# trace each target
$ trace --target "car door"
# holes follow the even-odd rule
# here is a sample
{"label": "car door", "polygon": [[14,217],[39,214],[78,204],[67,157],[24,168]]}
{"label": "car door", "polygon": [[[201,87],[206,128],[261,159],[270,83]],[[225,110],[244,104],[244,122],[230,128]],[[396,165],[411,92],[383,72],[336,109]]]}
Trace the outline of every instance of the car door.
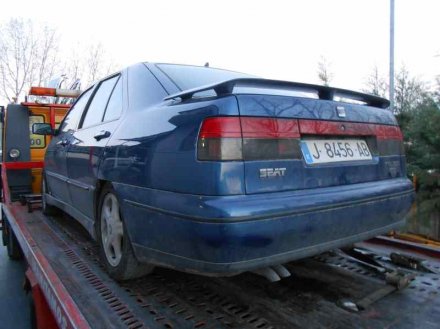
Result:
{"label": "car door", "polygon": [[52,139],[50,145],[47,149],[45,156],[45,171],[48,188],[54,198],[65,203],[70,203],[70,197],[67,185],[68,176],[67,169],[67,152],[69,145],[73,139],[73,133],[77,128],[80,119],[92,93],[92,87],[81,95],[72,107],[61,124],[56,135]]}
{"label": "car door", "polygon": [[69,146],[67,160],[67,167],[69,179],[68,184],[72,205],[86,217],[90,220],[93,220],[94,210],[94,194],[97,183],[97,174],[101,156],[104,148],[119,122],[119,118],[122,112],[123,97],[122,92],[122,75],[115,75],[105,80],[101,81],[97,87],[79,126],[79,129],[73,133],[72,138],[73,140]]}

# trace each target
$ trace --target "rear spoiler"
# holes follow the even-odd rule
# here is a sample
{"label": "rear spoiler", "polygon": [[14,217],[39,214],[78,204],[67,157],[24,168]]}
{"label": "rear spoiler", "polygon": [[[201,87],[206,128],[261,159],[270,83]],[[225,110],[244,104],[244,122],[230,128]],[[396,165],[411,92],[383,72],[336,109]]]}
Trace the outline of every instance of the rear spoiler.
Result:
{"label": "rear spoiler", "polygon": [[342,89],[325,86],[302,83],[264,79],[254,78],[240,78],[225,81],[218,83],[203,86],[187,90],[165,97],[164,100],[169,100],[179,98],[183,101],[193,98],[194,94],[209,90],[214,90],[217,96],[231,94],[235,86],[249,87],[272,88],[289,89],[297,91],[310,92],[317,92],[319,99],[326,100],[334,100],[336,96],[344,99],[348,99],[365,103],[367,105],[380,108],[388,108],[391,103],[387,100],[380,97],[368,94]]}

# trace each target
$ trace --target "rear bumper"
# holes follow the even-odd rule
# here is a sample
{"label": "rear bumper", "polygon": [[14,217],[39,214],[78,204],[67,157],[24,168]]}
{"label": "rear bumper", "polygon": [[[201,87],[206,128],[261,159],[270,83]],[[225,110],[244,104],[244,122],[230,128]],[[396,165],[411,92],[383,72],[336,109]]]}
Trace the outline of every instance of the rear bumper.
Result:
{"label": "rear bumper", "polygon": [[123,211],[126,224],[136,254],[140,261],[149,262],[182,270],[214,275],[225,275],[289,261],[317,254],[323,251],[366,239],[399,227],[404,224],[404,218],[411,206],[414,196],[411,183],[406,179],[395,179],[379,182],[358,184],[309,190],[265,194],[215,197],[205,197],[138,188],[117,183],[115,187],[123,200]]}

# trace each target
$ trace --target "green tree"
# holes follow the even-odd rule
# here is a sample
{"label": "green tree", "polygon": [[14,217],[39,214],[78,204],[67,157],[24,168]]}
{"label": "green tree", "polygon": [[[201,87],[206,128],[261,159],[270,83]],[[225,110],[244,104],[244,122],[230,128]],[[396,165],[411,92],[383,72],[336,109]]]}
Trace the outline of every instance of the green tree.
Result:
{"label": "green tree", "polygon": [[409,173],[416,176],[418,185],[417,198],[417,214],[410,219],[410,230],[416,233],[420,233],[440,240],[440,226],[438,223],[440,219],[440,114],[439,103],[430,95],[425,95],[423,101],[412,111],[399,114],[399,119],[405,118],[404,131],[408,168]]}
{"label": "green tree", "polygon": [[[395,85],[394,114],[401,116],[401,120],[406,120],[407,116],[406,114],[413,111],[421,104],[428,93],[427,88],[424,82],[413,76],[411,76],[407,68],[403,65],[396,74],[395,81]],[[377,66],[374,66],[370,74],[366,77],[363,90],[364,92],[383,97],[389,97],[389,86],[384,76],[380,74]]]}
{"label": "green tree", "polygon": [[408,161],[413,168],[419,171],[435,170],[440,171],[440,110],[437,103],[432,97],[426,96],[420,104],[407,116],[406,131],[405,131],[407,140],[409,145],[408,150]]}
{"label": "green tree", "polygon": [[438,104],[440,104],[440,75],[436,77],[436,87],[434,92],[434,96]]}

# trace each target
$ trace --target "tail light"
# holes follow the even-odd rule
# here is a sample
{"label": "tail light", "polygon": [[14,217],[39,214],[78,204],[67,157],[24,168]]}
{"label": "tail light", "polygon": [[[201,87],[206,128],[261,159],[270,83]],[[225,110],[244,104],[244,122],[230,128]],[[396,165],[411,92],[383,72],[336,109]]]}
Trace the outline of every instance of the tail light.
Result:
{"label": "tail light", "polygon": [[291,119],[257,118],[259,117],[212,117],[204,120],[199,133],[198,146],[198,159],[204,161],[250,160],[281,159],[300,158],[299,143],[299,132],[297,120]]}
{"label": "tail light", "polygon": [[379,156],[402,155],[404,155],[403,136],[399,127],[393,126],[383,126],[377,125],[376,128],[377,143]]}
{"label": "tail light", "polygon": [[304,135],[323,136],[359,136],[366,139],[373,153],[380,156],[397,155],[404,155],[401,130],[395,126],[355,123],[345,123],[350,128],[341,133],[339,122],[304,120],[287,119],[260,117],[239,117],[229,116],[227,117],[211,117],[204,120],[199,133],[198,144],[198,159],[202,161],[228,161],[259,160],[300,159],[301,155],[299,146],[300,130],[299,126],[301,125],[301,131]]}
{"label": "tail light", "polygon": [[240,121],[240,117],[215,117],[205,119],[199,132],[198,147],[198,160],[205,160],[220,161],[223,160],[242,160],[242,135]]}

